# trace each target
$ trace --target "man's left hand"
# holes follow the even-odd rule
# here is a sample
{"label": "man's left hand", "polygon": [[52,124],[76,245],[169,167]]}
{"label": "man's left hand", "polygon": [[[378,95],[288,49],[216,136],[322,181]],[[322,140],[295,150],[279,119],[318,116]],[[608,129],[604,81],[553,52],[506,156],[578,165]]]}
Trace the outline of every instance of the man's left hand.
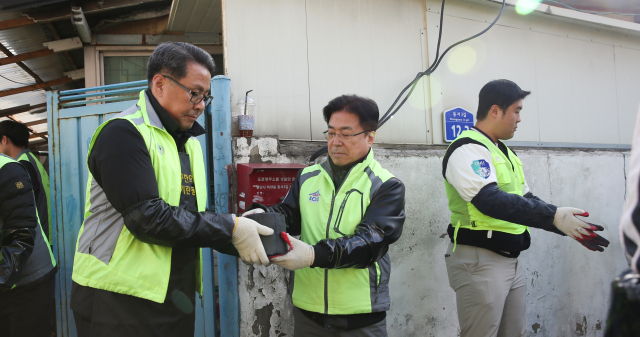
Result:
{"label": "man's left hand", "polygon": [[296,239],[285,232],[281,232],[282,237],[290,247],[289,252],[284,255],[276,257],[270,259],[272,263],[289,270],[295,270],[303,268],[310,267],[314,260],[315,256],[314,250],[312,246],[300,240]]}

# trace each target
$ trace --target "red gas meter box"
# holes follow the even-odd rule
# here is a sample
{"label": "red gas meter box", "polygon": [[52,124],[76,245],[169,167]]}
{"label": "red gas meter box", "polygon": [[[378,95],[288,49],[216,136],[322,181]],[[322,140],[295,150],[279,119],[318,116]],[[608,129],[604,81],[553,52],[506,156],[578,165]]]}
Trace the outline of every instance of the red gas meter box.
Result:
{"label": "red gas meter box", "polygon": [[238,163],[237,168],[238,206],[238,213],[241,214],[253,203],[258,203],[268,206],[272,206],[282,201],[288,192],[290,187],[297,176],[298,171],[306,167],[305,165],[297,164],[250,163],[244,164]]}

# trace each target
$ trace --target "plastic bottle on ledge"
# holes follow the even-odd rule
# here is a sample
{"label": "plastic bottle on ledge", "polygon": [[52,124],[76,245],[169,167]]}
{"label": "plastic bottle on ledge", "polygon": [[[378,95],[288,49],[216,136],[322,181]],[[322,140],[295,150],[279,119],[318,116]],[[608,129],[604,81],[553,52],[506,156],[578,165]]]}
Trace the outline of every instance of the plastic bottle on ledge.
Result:
{"label": "plastic bottle on ledge", "polygon": [[244,137],[252,137],[253,133],[255,117],[254,118],[255,105],[256,105],[254,100],[248,96],[249,91],[246,96],[239,99],[236,105],[238,112],[239,110],[238,119],[238,126],[239,136]]}

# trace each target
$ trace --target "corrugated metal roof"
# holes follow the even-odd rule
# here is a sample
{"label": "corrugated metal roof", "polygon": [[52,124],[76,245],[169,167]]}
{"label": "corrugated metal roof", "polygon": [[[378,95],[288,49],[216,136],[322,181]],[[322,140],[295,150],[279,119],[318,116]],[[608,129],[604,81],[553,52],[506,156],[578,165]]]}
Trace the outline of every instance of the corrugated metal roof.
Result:
{"label": "corrugated metal roof", "polygon": [[[15,55],[43,49],[45,48],[43,43],[51,40],[45,32],[43,25],[37,24],[0,31],[0,42]],[[59,53],[24,61],[22,62],[44,81],[49,81],[64,77],[64,70]],[[35,79],[19,66],[16,63],[0,66],[0,91],[28,86],[36,83]],[[46,102],[46,90],[40,89],[2,97],[0,97],[0,110],[28,104],[35,105]],[[24,123],[46,119],[46,113],[30,114],[29,111],[12,116]],[[0,21],[23,17],[19,12],[0,12]],[[47,131],[47,123],[30,126],[37,133]],[[70,85],[62,85],[54,88],[61,90],[69,89]],[[0,57],[7,57],[4,53],[0,52]],[[39,141],[43,139],[39,138],[30,141]],[[8,119],[0,117],[0,121]]]}
{"label": "corrugated metal roof", "polygon": [[222,7],[221,0],[182,0],[173,2],[169,18],[168,27],[169,31],[212,33],[222,33],[222,22],[221,18],[222,12]]}
{"label": "corrugated metal roof", "polygon": [[41,90],[35,90],[8,96],[0,98],[0,109],[5,109],[23,105],[26,104],[34,105],[44,103],[46,100],[46,94],[44,90],[40,89]]}

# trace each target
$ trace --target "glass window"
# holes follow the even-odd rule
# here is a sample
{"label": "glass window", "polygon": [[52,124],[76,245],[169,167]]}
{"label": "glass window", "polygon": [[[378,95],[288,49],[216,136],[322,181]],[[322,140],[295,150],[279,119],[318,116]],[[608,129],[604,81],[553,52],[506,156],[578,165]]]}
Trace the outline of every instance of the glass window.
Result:
{"label": "glass window", "polygon": [[115,84],[143,80],[147,78],[147,64],[150,56],[104,56],[104,85]]}

